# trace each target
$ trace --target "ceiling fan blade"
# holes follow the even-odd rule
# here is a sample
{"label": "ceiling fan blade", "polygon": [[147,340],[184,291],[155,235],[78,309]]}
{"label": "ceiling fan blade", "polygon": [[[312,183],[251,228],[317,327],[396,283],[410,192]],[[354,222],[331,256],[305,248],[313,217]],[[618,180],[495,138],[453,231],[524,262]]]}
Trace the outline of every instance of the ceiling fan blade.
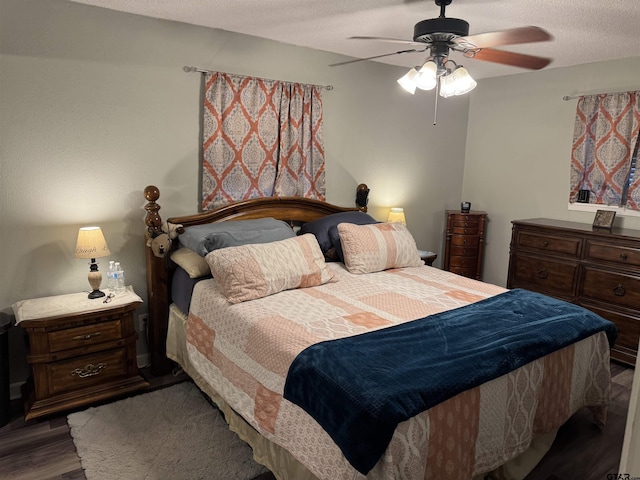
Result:
{"label": "ceiling fan blade", "polygon": [[529,55],[511,52],[488,48],[484,48],[475,52],[471,51],[465,53],[464,56],[469,58],[496,63],[535,70],[541,69],[548,65],[553,60],[548,58]]}
{"label": "ceiling fan blade", "polygon": [[332,64],[328,65],[331,67],[345,65],[362,61],[370,60],[383,57],[401,54],[407,53],[424,51],[425,50],[409,49],[407,50],[403,50],[386,54],[378,55],[364,58],[360,58]]}
{"label": "ceiling fan blade", "polygon": [[409,40],[398,39],[394,38],[383,37],[367,36],[353,36],[348,39],[363,40],[373,40],[385,42],[405,44],[408,45],[424,45],[424,42],[417,42]]}
{"label": "ceiling fan blade", "polygon": [[471,47],[482,48],[546,41],[552,40],[553,36],[543,29],[535,26],[524,27],[499,31],[466,36],[455,39],[454,42],[462,46],[467,46],[469,43]]}

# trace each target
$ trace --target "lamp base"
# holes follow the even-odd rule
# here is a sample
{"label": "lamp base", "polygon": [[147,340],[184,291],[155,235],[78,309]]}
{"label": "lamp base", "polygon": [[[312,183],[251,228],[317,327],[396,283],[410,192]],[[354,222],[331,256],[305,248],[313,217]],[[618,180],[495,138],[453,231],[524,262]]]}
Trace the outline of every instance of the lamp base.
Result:
{"label": "lamp base", "polygon": [[100,298],[105,296],[105,293],[99,290],[93,290],[93,291],[89,293],[88,298],[91,299]]}

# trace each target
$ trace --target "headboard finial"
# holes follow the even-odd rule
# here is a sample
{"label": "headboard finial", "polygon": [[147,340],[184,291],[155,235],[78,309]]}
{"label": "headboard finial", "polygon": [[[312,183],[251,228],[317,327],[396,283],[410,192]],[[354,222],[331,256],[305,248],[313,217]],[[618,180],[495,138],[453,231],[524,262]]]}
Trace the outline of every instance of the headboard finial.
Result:
{"label": "headboard finial", "polygon": [[368,196],[370,190],[366,184],[363,183],[358,185],[356,193],[356,204],[361,211],[367,212]]}
{"label": "headboard finial", "polygon": [[144,188],[144,193],[145,199],[149,202],[144,207],[147,212],[145,219],[145,223],[147,226],[147,238],[153,238],[162,233],[162,220],[158,212],[161,207],[156,202],[160,195],[159,189],[155,186],[151,185]]}

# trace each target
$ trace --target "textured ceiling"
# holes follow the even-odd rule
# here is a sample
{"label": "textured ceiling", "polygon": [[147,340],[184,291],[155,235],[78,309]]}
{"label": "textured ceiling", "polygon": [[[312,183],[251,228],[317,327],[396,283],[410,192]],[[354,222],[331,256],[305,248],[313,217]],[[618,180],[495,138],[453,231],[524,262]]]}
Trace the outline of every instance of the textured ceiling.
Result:
{"label": "textured ceiling", "polygon": [[[440,8],[431,0],[136,0],[72,0],[77,2],[147,16],[226,30],[359,58],[389,53],[406,48],[402,45],[374,41],[350,40],[349,36],[379,36],[411,40],[414,24],[424,19],[438,17]],[[640,56],[640,0],[454,0],[446,9],[446,16],[464,19],[470,23],[470,35],[530,25],[542,27],[554,36],[554,41],[505,47],[506,50],[553,58],[547,69],[606,60]],[[460,57],[475,79],[521,73],[527,70]],[[383,58],[376,61],[409,67],[423,62],[427,55],[411,53]],[[451,56],[457,61],[457,53]]]}

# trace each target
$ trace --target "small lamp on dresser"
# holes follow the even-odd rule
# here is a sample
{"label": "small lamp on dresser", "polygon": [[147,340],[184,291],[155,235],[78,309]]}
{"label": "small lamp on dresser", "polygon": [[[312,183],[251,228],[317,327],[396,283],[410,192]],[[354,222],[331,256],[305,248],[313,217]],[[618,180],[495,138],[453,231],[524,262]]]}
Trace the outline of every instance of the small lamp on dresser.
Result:
{"label": "small lamp on dresser", "polygon": [[103,257],[110,255],[110,251],[100,227],[93,226],[91,227],[84,227],[79,229],[75,253],[75,258],[81,258],[90,259],[90,270],[88,276],[88,280],[92,290],[88,296],[89,300],[105,296],[105,293],[99,290],[103,275],[99,272],[96,258]]}

